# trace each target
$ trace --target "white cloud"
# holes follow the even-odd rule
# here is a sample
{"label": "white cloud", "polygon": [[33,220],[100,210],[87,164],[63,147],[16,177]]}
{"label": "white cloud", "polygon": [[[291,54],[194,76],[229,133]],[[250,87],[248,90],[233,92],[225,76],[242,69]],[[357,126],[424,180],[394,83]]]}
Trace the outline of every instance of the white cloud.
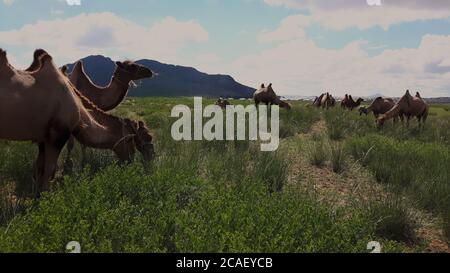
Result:
{"label": "white cloud", "polygon": [[80,6],[81,4],[81,0],[66,0],[66,3],[71,6]]}
{"label": "white cloud", "polygon": [[372,6],[368,5],[366,0],[264,0],[265,3],[274,6],[283,6],[291,8],[309,11],[311,14],[311,20],[317,22],[326,27],[331,29],[340,30],[351,27],[357,27],[361,29],[366,29],[375,26],[379,26],[386,29],[395,24],[405,22],[412,22],[422,20],[445,19],[450,17],[450,1],[444,0],[422,1],[424,0],[383,0],[381,6]]}
{"label": "white cloud", "polygon": [[13,4],[14,0],[2,0],[2,1],[5,5],[9,6]]}
{"label": "white cloud", "polygon": [[450,48],[450,36],[444,36],[426,35],[417,49],[410,49],[387,50],[378,56],[370,57],[362,48],[364,41],[356,41],[341,49],[325,49],[317,47],[312,41],[300,38],[284,42],[273,48],[258,54],[249,55],[238,59],[225,69],[246,83],[256,87],[263,82],[272,82],[277,91],[283,94],[302,95],[311,95],[318,94],[324,91],[330,91],[339,96],[349,92],[360,95],[370,95],[380,92],[387,95],[399,96],[408,88],[415,91],[420,90],[426,96],[437,96],[450,95],[450,52],[446,49]]}
{"label": "white cloud", "polygon": [[[27,46],[30,52],[36,48],[43,48],[49,51],[60,64],[76,60],[90,54],[102,54],[117,58],[151,58],[169,62],[177,62],[180,57],[178,54],[180,49],[191,43],[207,42],[208,38],[208,33],[202,26],[194,21],[179,21],[172,17],[167,17],[151,26],[147,27],[142,26],[111,13],[93,13],[89,14],[82,14],[66,19],[59,19],[51,21],[40,21],[32,25],[26,25],[17,30],[6,31],[0,32],[0,39],[5,47],[12,46]],[[28,62],[32,61],[30,56]]]}

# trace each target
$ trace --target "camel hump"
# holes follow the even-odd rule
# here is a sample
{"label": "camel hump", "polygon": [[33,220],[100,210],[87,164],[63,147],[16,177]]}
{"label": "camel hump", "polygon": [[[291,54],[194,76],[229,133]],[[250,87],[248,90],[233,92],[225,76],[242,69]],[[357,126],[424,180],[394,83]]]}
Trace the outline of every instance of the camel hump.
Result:
{"label": "camel hump", "polygon": [[4,52],[4,50],[0,48],[0,63],[3,64],[8,62],[7,59],[7,54],[5,50]]}
{"label": "camel hump", "polygon": [[265,89],[265,84],[264,83],[262,84],[261,85],[262,90],[264,87]]}
{"label": "camel hump", "polygon": [[35,59],[38,59],[45,54],[47,54],[48,56],[48,54],[45,50],[41,49],[36,49],[33,55]]}
{"label": "camel hump", "polygon": [[416,95],[416,97],[421,98],[422,98],[419,92],[417,92]]}

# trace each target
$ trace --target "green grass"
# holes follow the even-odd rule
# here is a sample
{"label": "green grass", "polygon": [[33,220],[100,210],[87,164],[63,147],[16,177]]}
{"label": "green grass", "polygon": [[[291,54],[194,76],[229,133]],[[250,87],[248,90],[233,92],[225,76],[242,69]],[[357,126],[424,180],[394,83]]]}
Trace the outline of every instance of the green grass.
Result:
{"label": "green grass", "polygon": [[[130,166],[118,166],[112,153],[88,150],[85,169],[80,163],[80,150],[76,148],[73,173],[59,173],[52,190],[36,202],[26,197],[32,190],[32,171],[37,148],[26,143],[0,143],[0,252],[65,252],[65,245],[70,241],[79,241],[84,252],[366,252],[367,242],[375,240],[382,241],[385,252],[405,252],[404,246],[394,241],[405,241],[399,234],[407,234],[411,227],[408,215],[398,206],[374,207],[357,207],[340,209],[321,203],[309,192],[287,187],[290,163],[286,150],[282,149],[275,153],[262,153],[258,142],[239,141],[231,142],[174,142],[170,136],[170,127],[174,119],[170,118],[170,109],[177,104],[193,105],[192,98],[145,98],[127,100],[115,111],[117,115],[145,120],[155,136],[156,160],[149,164],[143,163],[140,157]],[[329,159],[335,172],[340,173],[346,168],[346,152],[356,157],[376,144],[396,146],[399,139],[406,138],[387,128],[378,141],[372,118],[344,112],[335,117],[331,111],[325,116],[329,125],[334,121],[335,131],[329,137],[342,140],[354,134],[359,137],[345,145],[335,142],[331,145],[321,136],[316,136],[310,150],[314,165],[325,166]],[[447,141],[444,124],[440,133],[435,133],[438,127],[433,120],[431,133],[424,138],[418,132],[413,145],[424,145],[424,151],[417,147],[421,160],[431,160],[421,168],[414,167],[414,179],[393,176],[396,167],[391,167],[387,173],[380,173],[380,178],[387,178],[386,183],[407,185],[407,191],[421,193],[417,196],[423,206],[443,214],[447,187],[443,182],[448,171],[438,175],[447,161],[437,164],[437,159],[446,154],[442,149]],[[313,124],[321,118],[321,111],[294,102],[292,111],[281,110],[280,134],[284,139],[308,132]],[[377,147],[363,163],[372,170],[377,170],[376,160],[384,158]],[[409,154],[402,154],[403,145],[393,150],[391,163],[399,159],[414,163]],[[435,175],[424,184],[419,184],[419,178]],[[232,101],[234,104],[251,102]],[[12,202],[11,196],[19,198]],[[375,134],[365,139],[366,134]],[[423,143],[431,139],[432,144]]]}

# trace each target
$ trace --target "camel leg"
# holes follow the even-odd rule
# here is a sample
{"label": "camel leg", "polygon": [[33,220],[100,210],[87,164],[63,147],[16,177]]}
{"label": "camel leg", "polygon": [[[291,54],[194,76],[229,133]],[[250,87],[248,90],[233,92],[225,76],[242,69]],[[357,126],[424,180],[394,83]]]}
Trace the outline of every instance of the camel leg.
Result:
{"label": "camel leg", "polygon": [[44,172],[45,164],[45,144],[43,143],[39,143],[38,145],[39,149],[38,156],[35,166],[35,172],[34,177],[35,185],[33,188],[34,195],[38,198],[39,197],[40,189],[40,179],[42,176]]}
{"label": "camel leg", "polygon": [[47,191],[50,189],[50,181],[54,178],[56,171],[58,158],[70,135],[68,134],[66,135],[62,135],[58,137],[53,140],[49,140],[44,143],[44,157],[43,155],[44,163],[40,175],[38,182],[38,192]]}
{"label": "camel leg", "polygon": [[82,155],[81,164],[83,168],[84,168],[86,164],[87,154],[87,147],[83,145],[81,145],[81,157]]}
{"label": "camel leg", "polygon": [[70,137],[67,143],[67,156],[64,163],[64,167],[65,171],[70,172],[74,169],[73,168],[72,152],[74,148],[75,142],[75,140],[73,136],[70,136]]}

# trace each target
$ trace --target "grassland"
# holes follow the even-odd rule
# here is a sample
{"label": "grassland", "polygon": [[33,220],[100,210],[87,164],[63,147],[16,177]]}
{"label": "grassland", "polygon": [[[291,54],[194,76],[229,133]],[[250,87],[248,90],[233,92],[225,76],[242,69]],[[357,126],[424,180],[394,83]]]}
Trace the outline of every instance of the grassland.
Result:
{"label": "grassland", "polygon": [[128,99],[115,113],[121,116],[145,120],[154,133],[157,157],[153,163],[144,163],[139,157],[132,165],[119,166],[110,152],[88,151],[86,166],[81,166],[80,151],[76,152],[74,170],[68,171],[61,167],[51,191],[38,200],[27,198],[32,191],[32,173],[36,150],[32,144],[0,142],[0,252],[65,252],[65,245],[71,241],[81,242],[83,252],[357,252],[367,252],[367,242],[378,241],[382,243],[384,252],[447,251],[450,234],[449,197],[450,116],[445,106],[435,106],[426,129],[387,126],[383,131],[376,130],[372,117],[365,117],[335,109],[325,113],[307,106],[302,102],[295,102],[292,112],[282,111],[280,130],[282,138],[280,149],[275,153],[262,153],[258,143],[244,141],[228,142],[174,142],[170,136],[170,128],[174,120],[169,117],[173,106],[180,104],[193,105],[193,100],[189,98]]}

